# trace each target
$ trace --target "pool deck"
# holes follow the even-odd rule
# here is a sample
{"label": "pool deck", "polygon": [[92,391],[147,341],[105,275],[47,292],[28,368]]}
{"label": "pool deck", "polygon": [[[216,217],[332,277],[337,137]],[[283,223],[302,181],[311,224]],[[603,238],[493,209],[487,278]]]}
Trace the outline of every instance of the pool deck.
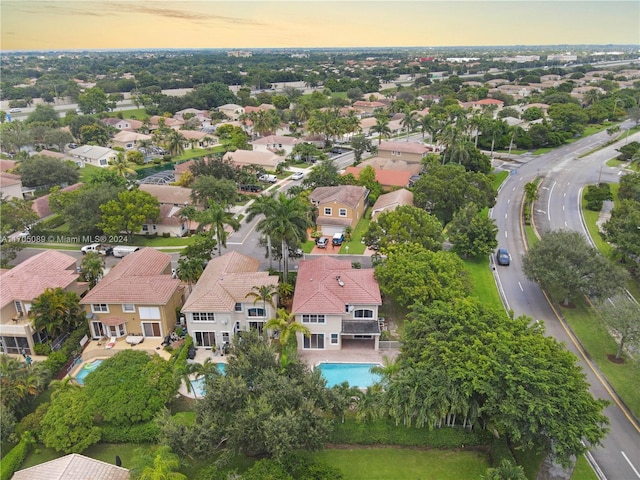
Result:
{"label": "pool deck", "polygon": [[364,348],[351,347],[340,350],[298,350],[298,357],[305,362],[311,367],[323,362],[348,363],[383,363],[383,358],[395,359],[399,353],[399,349],[385,350],[374,350],[370,348]]}

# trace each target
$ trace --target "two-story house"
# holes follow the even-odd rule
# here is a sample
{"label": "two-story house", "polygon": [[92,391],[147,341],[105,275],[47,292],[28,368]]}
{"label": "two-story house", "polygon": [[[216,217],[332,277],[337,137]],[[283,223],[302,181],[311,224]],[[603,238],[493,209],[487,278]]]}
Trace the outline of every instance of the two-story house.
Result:
{"label": "two-story house", "polygon": [[379,286],[374,277],[374,269],[354,269],[349,260],[341,260],[328,256],[322,256],[312,260],[300,260],[292,308],[293,313],[297,322],[309,328],[311,334],[308,338],[298,333],[298,348],[304,350],[313,349],[338,350],[367,345],[378,351],[380,332],[378,314],[379,308],[382,304]]}
{"label": "two-story house", "polygon": [[154,223],[144,223],[139,233],[144,234],[156,234],[161,235],[167,233],[171,236],[180,237],[184,236],[189,230],[189,221],[182,216],[182,210],[187,206],[192,204],[191,195],[192,189],[173,185],[141,184],[138,188],[154,196],[158,201],[160,205],[160,213],[158,221]]}
{"label": "two-story house", "polygon": [[184,289],[179,279],[173,278],[171,264],[171,255],[149,248],[143,248],[126,256],[106,274],[104,278],[80,301],[85,306],[89,323],[91,337],[95,339],[106,337],[126,338],[127,334],[162,338],[173,332],[177,319],[177,313],[183,302]]}
{"label": "two-story house", "polygon": [[279,154],[285,157],[290,155],[294,147],[298,144],[303,142],[297,138],[279,135],[270,135],[256,139],[250,143],[253,147],[254,151],[258,151],[275,153],[282,152]]}
{"label": "two-story house", "polygon": [[[242,331],[253,329],[262,332],[265,323],[276,315],[272,305],[259,299],[255,300],[249,293],[257,291],[253,287],[272,286],[277,292],[278,276],[258,271],[260,261],[236,252],[229,252],[224,255],[211,259],[182,308],[188,331],[192,337],[197,348],[212,349],[231,343],[232,336],[241,335]],[[277,306],[277,295],[273,295],[273,304]]]}
{"label": "two-story house", "polygon": [[234,121],[239,120],[239,117],[245,113],[245,109],[241,106],[236,104],[225,104],[217,108],[218,111],[223,113],[226,117]]}
{"label": "two-story house", "polygon": [[318,209],[316,224],[322,235],[331,237],[336,233],[343,233],[347,226],[355,228],[359,220],[363,217],[367,204],[368,195],[369,191],[364,186],[342,185],[341,186],[319,187],[314,190],[309,197],[311,202]]}
{"label": "two-story house", "polygon": [[415,142],[389,141],[382,141],[378,147],[378,157],[386,158],[396,160],[402,160],[408,163],[415,163],[419,164],[427,154],[433,151],[432,147],[428,146],[423,143]]}
{"label": "two-story house", "polygon": [[41,343],[47,340],[46,332],[40,332],[34,331],[29,314],[33,301],[48,288],[61,288],[81,294],[87,289],[87,284],[78,281],[77,262],[75,258],[56,250],[48,250],[31,257],[9,270],[0,270],[0,352],[18,354],[24,352],[33,355],[33,348],[35,343]]}

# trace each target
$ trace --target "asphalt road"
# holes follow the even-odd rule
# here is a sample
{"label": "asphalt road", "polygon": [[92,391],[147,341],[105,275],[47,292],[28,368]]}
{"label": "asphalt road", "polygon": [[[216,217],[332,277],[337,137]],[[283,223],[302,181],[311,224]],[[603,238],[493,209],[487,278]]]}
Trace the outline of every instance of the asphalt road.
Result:
{"label": "asphalt road", "polygon": [[519,217],[525,184],[539,176],[543,177],[539,198],[534,207],[536,225],[541,232],[562,228],[576,230],[586,234],[581,219],[579,203],[581,189],[588,184],[597,183],[599,178],[603,181],[615,182],[619,177],[619,169],[605,166],[604,162],[618,154],[613,150],[628,141],[640,139],[640,134],[631,135],[616,144],[581,159],[577,157],[610,140],[605,131],[537,157],[525,159],[525,163],[511,166],[512,172],[501,190],[496,204],[491,213],[499,228],[499,246],[508,248],[512,258],[510,267],[496,267],[496,278],[508,308],[518,315],[524,314],[544,323],[548,334],[565,343],[568,349],[576,354],[590,384],[594,396],[608,400],[612,404],[604,411],[610,420],[610,431],[602,447],[591,447],[590,455],[600,479],[619,480],[640,479],[640,430],[637,424],[620,404],[595,367],[588,359],[553,311],[537,284],[528,280],[522,271],[522,257],[525,253],[523,233],[520,229]]}

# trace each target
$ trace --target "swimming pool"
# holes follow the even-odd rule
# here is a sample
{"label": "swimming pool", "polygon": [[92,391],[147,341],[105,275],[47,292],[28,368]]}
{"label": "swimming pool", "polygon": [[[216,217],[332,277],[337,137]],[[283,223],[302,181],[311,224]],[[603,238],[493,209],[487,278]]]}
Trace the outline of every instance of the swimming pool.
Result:
{"label": "swimming pool", "polygon": [[327,387],[332,387],[347,381],[351,387],[367,388],[380,380],[380,376],[370,372],[370,368],[381,365],[377,363],[338,363],[324,362],[319,364],[315,367],[321,370],[322,376],[327,380]]}
{"label": "swimming pool", "polygon": [[85,377],[95,370],[104,360],[96,360],[90,363],[86,363],[78,373],[75,378],[79,385],[83,385]]}
{"label": "swimming pool", "polygon": [[[206,395],[205,380],[204,376],[197,378],[190,381],[192,391],[190,396],[194,396],[197,398],[201,398]],[[220,373],[223,374],[225,373],[226,363],[215,363]]]}

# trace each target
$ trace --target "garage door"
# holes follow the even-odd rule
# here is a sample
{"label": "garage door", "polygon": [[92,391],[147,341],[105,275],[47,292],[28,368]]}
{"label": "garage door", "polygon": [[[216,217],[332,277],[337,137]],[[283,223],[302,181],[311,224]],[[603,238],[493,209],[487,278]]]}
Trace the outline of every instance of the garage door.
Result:
{"label": "garage door", "polygon": [[344,227],[339,226],[335,226],[325,225],[323,226],[322,227],[322,235],[326,237],[332,237],[336,233],[343,233],[344,231]]}

